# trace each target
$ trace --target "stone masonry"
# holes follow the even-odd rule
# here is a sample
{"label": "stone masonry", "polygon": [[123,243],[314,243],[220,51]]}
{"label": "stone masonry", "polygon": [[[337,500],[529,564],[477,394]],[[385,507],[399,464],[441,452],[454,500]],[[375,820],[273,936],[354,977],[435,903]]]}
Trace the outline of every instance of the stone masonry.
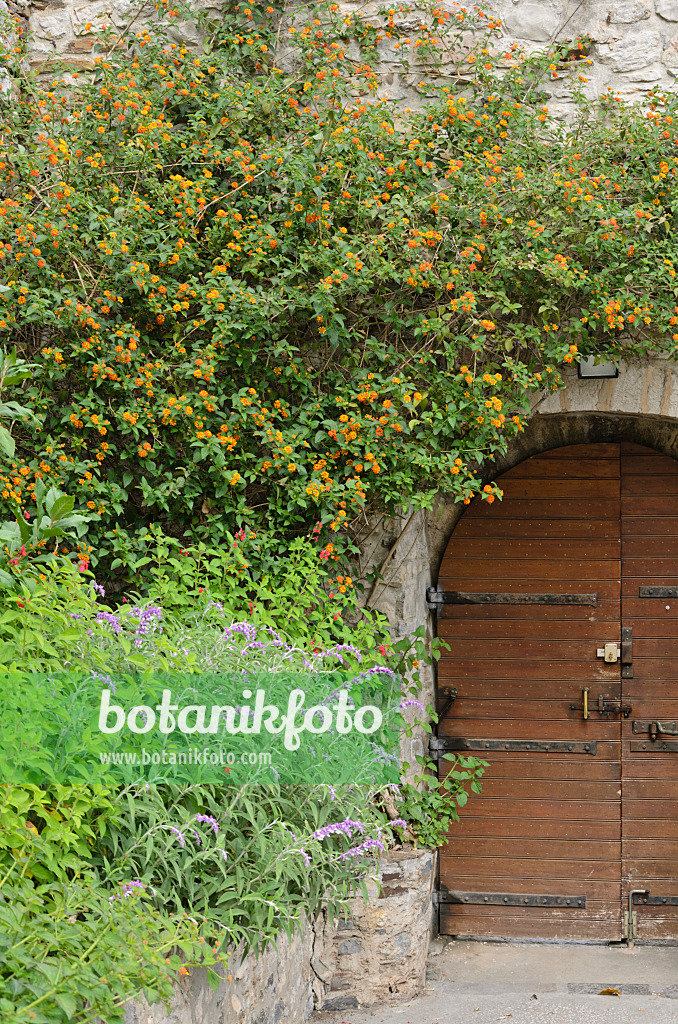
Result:
{"label": "stone masonry", "polygon": [[230,981],[225,977],[216,992],[208,985],[204,969],[195,969],[178,987],[168,1014],[163,1004],[149,1005],[142,1001],[129,1005],[126,1024],[303,1024],[314,1009],[344,1009],[401,1002],[423,991],[432,921],[432,893],[437,855],[429,850],[393,850],[379,862],[377,875],[367,883],[369,902],[358,896],[347,905],[345,917],[331,923],[325,911],[311,924],[307,919],[289,941],[283,934],[259,956],[234,953],[229,963]]}
{"label": "stone masonry", "polygon": [[[490,5],[503,21],[503,39],[497,43],[503,51],[515,43],[524,52],[546,47],[556,40],[587,36],[591,41],[590,55],[595,62],[587,89],[592,94],[600,94],[610,87],[626,99],[640,99],[652,85],[671,90],[678,75],[678,0],[496,0]],[[33,66],[49,65],[50,59],[58,55],[67,58],[74,70],[92,67],[92,37],[86,27],[90,23],[97,27],[104,24],[120,29],[130,8],[128,0],[0,0],[0,10],[6,8],[20,17],[30,34],[28,58]],[[384,45],[381,64],[382,82],[381,94],[405,105],[415,105],[418,98],[416,84],[420,73],[403,74],[397,54]],[[544,85],[553,97],[549,107],[554,113],[566,115],[570,105],[567,78]],[[375,0],[342,0],[342,6],[369,18],[380,6]],[[153,14],[154,3],[146,2],[137,18],[137,25]],[[190,38],[187,25],[175,25],[176,39]],[[454,0],[443,0],[442,6],[454,9]],[[218,0],[207,0],[210,6],[218,7]]]}

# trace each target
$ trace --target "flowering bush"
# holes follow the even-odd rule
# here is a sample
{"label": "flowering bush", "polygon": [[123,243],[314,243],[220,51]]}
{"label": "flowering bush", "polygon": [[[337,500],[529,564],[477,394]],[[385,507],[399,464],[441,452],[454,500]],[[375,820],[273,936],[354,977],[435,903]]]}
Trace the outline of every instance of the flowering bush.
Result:
{"label": "flowering bush", "polygon": [[40,1024],[63,1024],[67,1021],[92,1024],[103,1019],[109,1024],[124,1024],[127,1001],[142,991],[151,1002],[172,997],[172,981],[198,962],[207,968],[208,976],[215,983],[217,965],[227,963],[213,926],[155,907],[146,886],[137,880],[117,886],[110,876],[98,871],[92,857],[92,845],[106,834],[117,813],[110,793],[81,786],[42,788],[3,785],[0,794],[0,1019],[4,1021],[32,1020]]}
{"label": "flowering bush", "polygon": [[[128,583],[147,555],[150,523],[184,543],[202,541],[231,550],[237,536],[256,539],[249,568],[257,577],[282,558],[289,537],[314,529],[318,553],[331,565],[367,512],[429,503],[436,492],[495,500],[497,488],[480,483],[477,469],[522,429],[531,392],[559,386],[558,366],[584,353],[620,355],[657,347],[674,354],[678,340],[672,229],[676,169],[673,97],[651,93],[642,112],[606,96],[598,109],[582,97],[588,62],[585,40],[527,57],[494,41],[499,24],[478,11],[422,4],[414,24],[407,4],[364,18],[328,5],[298,9],[291,20],[279,4],[229,5],[217,21],[161,0],[155,23],[117,36],[96,35],[93,74],[37,83],[0,108],[1,238],[0,334],[41,367],[39,375],[21,385],[38,421],[14,423],[15,453],[0,472],[0,498],[10,513],[32,504],[36,480],[48,480],[86,505],[93,517],[89,545],[104,574]],[[382,45],[403,54],[404,68],[421,75],[422,107],[405,111],[379,98],[376,65]],[[542,82],[561,76],[575,86],[581,116],[570,131],[550,118]],[[179,16],[196,21],[203,48],[172,42],[167,34]],[[0,62],[17,83],[25,75],[20,44],[5,51]]]}
{"label": "flowering bush", "polygon": [[[265,944],[283,929],[289,933],[323,904],[334,915],[355,892],[379,855],[406,835],[408,822],[388,809],[395,799],[367,785],[261,785],[253,771],[251,781],[232,787],[195,784],[131,785],[111,791],[100,786],[2,785],[0,796],[0,1017],[13,1020],[25,1015],[44,1024],[122,1022],[126,1002],[141,992],[151,1001],[171,996],[173,978],[205,965],[211,984],[228,975],[228,950],[241,943],[247,948]],[[55,670],[85,664],[105,684],[103,670],[175,667],[198,672],[215,663],[222,669],[265,668],[274,673],[293,668],[320,676],[338,664],[355,669],[372,686],[378,685],[384,660],[406,667],[414,654],[422,656],[420,639],[390,649],[374,643],[362,652],[355,643],[335,642],[324,648],[279,633],[272,625],[226,618],[223,603],[210,598],[200,612],[184,622],[153,604],[125,602],[115,610],[103,604],[102,588],[66,561],[46,571],[46,580],[25,589],[3,616],[2,665],[30,663],[33,682],[37,668]],[[28,743],[32,716],[28,688],[21,694]],[[424,711],[419,701],[405,698],[400,707],[415,704]],[[183,647],[193,631],[193,650]]]}

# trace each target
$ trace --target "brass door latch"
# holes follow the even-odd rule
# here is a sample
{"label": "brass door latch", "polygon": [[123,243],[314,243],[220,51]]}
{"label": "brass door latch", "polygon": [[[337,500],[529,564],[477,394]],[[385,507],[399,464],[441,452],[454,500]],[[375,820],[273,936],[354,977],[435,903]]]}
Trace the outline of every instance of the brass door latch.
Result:
{"label": "brass door latch", "polygon": [[578,710],[582,711],[582,716],[584,720],[588,720],[592,710],[601,716],[616,715],[622,716],[627,719],[632,711],[632,706],[628,704],[624,704],[619,700],[599,694],[595,703],[589,701],[590,688],[586,687],[582,690],[583,698],[582,705],[570,704],[570,710],[574,711]]}

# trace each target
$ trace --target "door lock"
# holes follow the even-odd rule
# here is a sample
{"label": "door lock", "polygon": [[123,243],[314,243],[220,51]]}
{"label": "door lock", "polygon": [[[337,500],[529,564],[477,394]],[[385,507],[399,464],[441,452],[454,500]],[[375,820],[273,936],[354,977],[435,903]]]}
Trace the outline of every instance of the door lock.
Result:
{"label": "door lock", "polygon": [[624,704],[619,700],[599,694],[597,704],[597,710],[600,715],[618,715],[628,719],[632,711],[632,705],[628,704]]}
{"label": "door lock", "polygon": [[[581,705],[571,704],[570,711],[583,711],[583,720],[588,720],[592,710],[601,716],[618,715],[628,719],[632,711],[632,705],[628,704],[623,704],[620,700],[599,694],[596,702],[590,702],[589,697],[590,689],[587,687],[582,690],[583,700]],[[638,731],[635,727],[636,723],[634,723],[634,731]]]}
{"label": "door lock", "polygon": [[616,663],[619,659],[621,652],[620,646],[615,642],[607,642],[603,648],[597,648],[597,656],[604,659],[605,663]]}

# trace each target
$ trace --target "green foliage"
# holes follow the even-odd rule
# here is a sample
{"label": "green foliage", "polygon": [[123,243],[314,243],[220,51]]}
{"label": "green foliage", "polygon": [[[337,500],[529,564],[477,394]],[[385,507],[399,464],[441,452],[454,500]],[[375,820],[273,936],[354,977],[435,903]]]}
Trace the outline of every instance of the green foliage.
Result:
{"label": "green foliage", "polygon": [[[342,860],[342,855],[370,837],[381,850],[392,837],[387,819],[371,807],[371,793],[366,787],[305,785],[297,787],[252,784],[233,789],[173,785],[125,790],[119,797],[119,814],[112,829],[93,848],[93,861],[110,879],[140,878],[153,893],[154,904],[176,913],[186,910],[208,920],[229,943],[263,947],[282,930],[291,935],[304,914],[311,916],[323,903],[334,915],[356,889],[371,862],[353,853]],[[324,826],[348,819],[359,822],[363,830],[323,839],[313,834]],[[216,825],[197,821],[196,815],[208,815]]]}
{"label": "green foliage", "polygon": [[400,787],[401,799],[397,808],[407,822],[416,844],[430,848],[440,847],[446,843],[451,824],[459,820],[458,808],[466,805],[470,793],[481,793],[481,777],[489,763],[477,758],[451,754],[444,754],[443,759],[452,763],[439,783],[436,764],[427,758],[416,758],[423,770],[412,783],[405,783]]}
{"label": "green foliage", "polygon": [[[56,556],[35,567],[44,570],[36,576],[26,570],[14,581],[17,593],[8,595],[0,619],[0,663],[32,666],[34,670],[53,667],[55,658],[62,667],[88,666],[118,671],[144,667],[162,671],[178,666],[185,672],[233,666],[234,651],[223,641],[224,626],[245,617],[256,627],[279,628],[299,654],[287,667],[302,667],[305,652],[347,642],[373,660],[392,654],[394,671],[404,675],[425,652],[422,638],[404,639],[392,645],[385,616],[367,610],[357,613],[355,596],[349,588],[344,595],[328,591],[313,547],[299,539],[291,543],[288,559],[277,574],[263,576],[258,585],[231,574],[227,556],[219,549],[198,545],[170,555],[162,540],[148,569],[148,596],[132,595],[117,607],[107,604],[97,592],[102,590],[82,564],[77,566],[66,556]],[[162,608],[162,627],[147,638],[137,636],[139,609],[155,602]],[[114,616],[120,628],[113,628],[107,616]]]}
{"label": "green foliage", "polygon": [[[59,543],[62,538],[74,539],[83,534],[90,517],[74,512],[75,499],[62,493],[54,485],[47,490],[42,480],[37,479],[34,491],[36,507],[35,518],[32,524],[26,521],[26,515],[18,512],[14,522],[0,524],[0,589],[16,590],[22,572],[27,577],[34,580],[45,567],[57,564],[60,560],[57,553]],[[55,546],[54,550],[49,549],[50,540]],[[88,562],[82,562],[81,567],[85,569]]]}
{"label": "green foliage", "polygon": [[0,1019],[10,1024],[28,1020],[37,1024],[65,1024],[68,1020],[83,1024],[104,1019],[109,1024],[125,1024],[125,1006],[131,995],[144,991],[152,1003],[162,998],[168,1003],[172,992],[171,978],[178,973],[167,966],[165,958],[180,937],[180,928],[155,912],[142,897],[132,897],[121,904],[109,902],[108,894],[94,886],[75,884],[35,887],[25,881],[4,886],[0,902]]}
{"label": "green foliage", "polygon": [[[0,919],[8,938],[0,941],[0,1019],[16,1020],[26,1011],[48,1024],[69,1020],[89,1024],[99,1017],[113,1024],[121,1019],[124,1002],[143,991],[149,999],[168,997],[171,980],[197,962],[208,967],[214,985],[222,948],[263,946],[282,930],[290,933],[323,903],[333,915],[361,885],[377,854],[402,835],[380,808],[374,785],[319,785],[316,778],[298,786],[262,785],[255,770],[242,785],[210,786],[191,780],[159,786],[2,785],[0,792]],[[415,671],[426,654],[423,635],[389,644],[380,619],[366,619],[347,636],[363,645],[341,641],[345,627],[327,616],[334,606],[322,587],[315,593],[314,559],[308,566],[310,590],[303,589],[307,551],[298,544],[299,571],[286,591],[275,580],[252,607],[248,622],[228,640],[233,610],[215,594],[238,600],[241,593],[223,584],[216,553],[196,550],[182,557],[172,613],[153,605],[153,621],[163,628],[146,629],[148,604],[104,605],[100,586],[66,560],[46,567],[45,580],[25,578],[0,619],[3,672],[14,663],[30,665],[32,682],[16,691],[16,708],[22,711],[21,739],[40,772],[42,753],[32,726],[49,702],[50,689],[38,685],[36,669],[49,674],[56,688],[60,669],[86,666],[105,683],[104,672],[180,668],[185,672],[244,669],[327,671],[335,664],[352,673],[387,662],[398,672]],[[281,634],[269,622],[293,621],[293,604],[306,610],[293,624],[297,633]],[[383,676],[366,673],[361,697],[369,698]],[[164,562],[156,580],[169,600],[173,592]],[[251,631],[258,629],[269,647],[247,650]],[[52,702],[55,735],[64,727]],[[186,607],[184,595],[189,592],[196,607]]]}
{"label": "green foliage", "polygon": [[[346,552],[370,512],[429,505],[441,490],[461,501],[498,496],[479,476],[523,425],[533,394],[559,386],[558,367],[584,353],[620,357],[652,349],[674,354],[678,340],[674,278],[675,96],[650,94],[648,115],[609,97],[597,104],[584,99],[585,40],[541,54],[503,56],[495,22],[479,11],[448,13],[424,3],[413,22],[407,4],[364,18],[325,4],[288,13],[278,5],[229,6],[217,20],[162,2],[156,24],[123,32],[124,47],[97,39],[95,68],[77,87],[38,82],[0,110],[0,168],[7,198],[0,207],[0,235],[5,238],[0,335],[42,368],[39,377],[22,382],[22,394],[39,419],[15,427],[17,451],[0,472],[0,496],[12,512],[33,500],[36,479],[48,478],[65,493],[82,495],[94,517],[88,540],[92,559],[119,590],[129,585],[157,545],[150,523],[187,545],[201,543],[231,551],[238,530],[257,535],[246,568],[234,554],[233,567],[255,582],[285,563],[289,538],[316,532],[318,551]],[[417,55],[423,106],[408,110],[376,98],[381,45],[397,46],[407,75],[409,50]],[[577,115],[571,129],[550,118],[543,83],[565,77],[576,93]],[[179,46],[166,35],[179,15],[195,22],[203,47]],[[21,54],[10,49],[1,60],[9,74],[22,81]]]}
{"label": "green foliage", "polygon": [[[6,388],[17,384],[31,376],[32,372],[37,367],[27,363],[23,360],[17,358],[15,350],[9,354],[0,348],[0,397]],[[19,417],[27,419],[32,417],[31,411],[15,402],[11,401],[1,401],[0,406],[0,419],[15,419]],[[15,443],[8,428],[0,422],[0,449],[6,457],[13,458],[15,451]]]}
{"label": "green foliage", "polygon": [[143,992],[149,1002],[171,998],[173,978],[187,971],[186,964],[202,963],[215,978],[215,965],[222,961],[217,944],[213,949],[204,939],[212,933],[205,925],[155,907],[143,886],[114,887],[95,867],[91,849],[108,834],[118,815],[111,793],[86,787],[61,786],[50,788],[6,786],[0,787],[0,1021],[32,1021],[36,1024],[90,1024],[103,1018],[109,1024],[123,1024],[127,1000]]}

